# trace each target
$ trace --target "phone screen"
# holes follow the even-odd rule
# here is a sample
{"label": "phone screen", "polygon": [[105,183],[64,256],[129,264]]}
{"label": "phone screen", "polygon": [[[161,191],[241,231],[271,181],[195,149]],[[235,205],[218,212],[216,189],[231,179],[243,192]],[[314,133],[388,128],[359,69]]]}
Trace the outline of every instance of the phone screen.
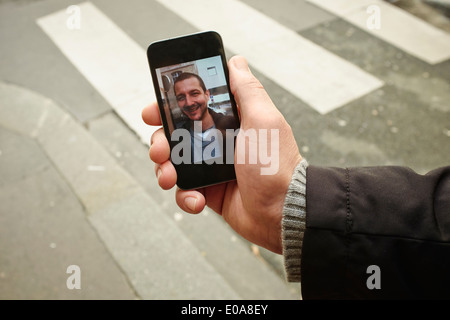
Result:
{"label": "phone screen", "polygon": [[183,189],[194,189],[235,179],[234,168],[234,143],[239,127],[239,120],[235,103],[229,87],[228,74],[223,46],[219,35],[214,32],[205,32],[156,42],[149,46],[148,53],[149,62],[163,126],[171,148],[171,160],[177,171],[177,185]]}

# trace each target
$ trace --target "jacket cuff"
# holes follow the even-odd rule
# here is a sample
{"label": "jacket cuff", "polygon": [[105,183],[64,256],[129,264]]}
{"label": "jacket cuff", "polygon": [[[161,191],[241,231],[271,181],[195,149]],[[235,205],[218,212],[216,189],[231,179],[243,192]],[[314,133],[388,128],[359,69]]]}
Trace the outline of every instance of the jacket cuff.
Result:
{"label": "jacket cuff", "polygon": [[287,192],[283,209],[282,228],[282,244],[285,270],[287,281],[292,282],[300,282],[301,278],[301,262],[302,246],[306,220],[306,170],[308,166],[306,159],[303,159],[295,169]]}

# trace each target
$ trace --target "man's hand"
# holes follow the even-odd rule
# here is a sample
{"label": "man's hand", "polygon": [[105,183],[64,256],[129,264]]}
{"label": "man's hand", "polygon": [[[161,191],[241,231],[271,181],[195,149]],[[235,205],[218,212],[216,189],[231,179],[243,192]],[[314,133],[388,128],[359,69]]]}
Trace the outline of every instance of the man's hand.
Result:
{"label": "man's hand", "polygon": [[[246,60],[242,57],[237,56],[230,59],[228,65],[230,76],[230,86],[240,112],[241,120],[241,132],[237,135],[235,161],[236,181],[221,184],[195,190],[186,190],[176,189],[176,201],[179,207],[188,213],[200,213],[206,205],[216,212],[222,215],[226,222],[238,233],[249,241],[277,253],[282,253],[281,234],[281,225],[283,205],[286,194],[294,169],[302,159],[290,127],[273,103],[261,84],[250,71]],[[277,148],[278,156],[279,166],[278,173],[271,175],[261,175],[261,168],[266,166],[258,162],[257,164],[241,163],[236,160],[240,152],[248,152],[258,146],[258,141],[241,141],[246,138],[241,133],[251,129],[258,130],[266,128],[269,137],[271,130],[278,130],[279,136],[279,142]],[[157,175],[159,185],[164,189],[169,189],[175,186],[177,178],[176,172],[170,160],[170,146],[161,128],[153,134],[149,153],[151,160],[155,162],[155,171]],[[153,103],[142,111],[142,118],[146,124],[160,126],[161,122],[157,103]],[[238,146],[246,146],[245,150]]]}

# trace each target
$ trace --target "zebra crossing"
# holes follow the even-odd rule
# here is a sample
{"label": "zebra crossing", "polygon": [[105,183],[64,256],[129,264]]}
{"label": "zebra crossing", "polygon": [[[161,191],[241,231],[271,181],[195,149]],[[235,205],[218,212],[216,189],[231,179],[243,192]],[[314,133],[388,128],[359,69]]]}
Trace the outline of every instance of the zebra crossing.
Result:
{"label": "zebra crossing", "polygon": [[[430,64],[436,64],[444,61],[450,59],[450,35],[441,30],[402,10],[389,3],[379,0],[339,0],[335,1],[317,0],[309,0],[307,1],[318,6],[348,21],[358,27],[364,29],[372,35],[380,38],[393,45]],[[370,26],[371,15],[378,15],[378,26]],[[377,8],[371,12],[370,8]]]}
{"label": "zebra crossing", "polygon": [[[380,87],[384,83],[348,62],[329,52],[293,31],[242,2],[236,0],[228,1],[217,1],[197,0],[189,2],[183,1],[160,1],[159,2],[201,30],[215,29],[222,35],[225,45],[231,51],[245,56],[253,67],[298,98],[306,102],[319,113],[326,113],[339,107],[363,95]],[[206,15],[205,12],[221,11],[220,15]]]}
{"label": "zebra crossing", "polygon": [[[185,1],[181,0],[157,1],[158,3],[199,30],[216,30],[222,35],[226,48],[231,52],[246,56],[251,66],[321,114],[326,114],[384,86],[383,81],[348,61],[323,48],[241,1],[199,0]],[[66,9],[38,18],[37,23],[71,62],[110,104],[128,125],[146,142],[154,129],[141,124],[140,109],[154,98],[145,55],[145,50],[91,2],[79,3],[82,27],[76,30],[65,27],[69,16]],[[348,0],[332,1],[308,0],[308,2],[347,20],[371,35],[392,43],[432,65],[450,58],[450,35],[382,1],[352,1]],[[365,9],[374,4],[381,9],[383,26],[377,30],[369,29],[366,24],[369,17]],[[409,33],[413,33],[415,37],[408,37]]]}

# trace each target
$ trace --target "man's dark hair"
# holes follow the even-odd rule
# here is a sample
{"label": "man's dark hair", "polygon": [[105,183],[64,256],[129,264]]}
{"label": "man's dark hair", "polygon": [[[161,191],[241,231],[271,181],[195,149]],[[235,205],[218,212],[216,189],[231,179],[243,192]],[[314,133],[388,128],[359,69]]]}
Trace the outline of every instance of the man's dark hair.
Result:
{"label": "man's dark hair", "polygon": [[175,86],[177,82],[185,80],[193,77],[197,78],[203,91],[206,92],[207,90],[204,82],[200,76],[196,74],[188,72],[183,72],[175,79],[174,84],[174,89],[175,91]]}

